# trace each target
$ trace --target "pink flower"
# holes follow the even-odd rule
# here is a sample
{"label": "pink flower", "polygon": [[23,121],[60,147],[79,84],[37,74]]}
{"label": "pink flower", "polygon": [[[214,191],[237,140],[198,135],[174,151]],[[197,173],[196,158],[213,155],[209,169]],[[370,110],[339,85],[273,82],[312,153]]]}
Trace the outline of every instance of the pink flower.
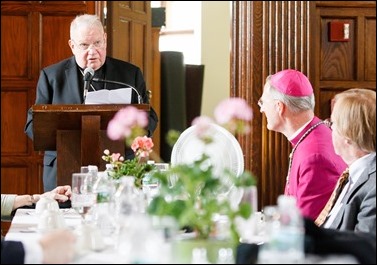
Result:
{"label": "pink flower", "polygon": [[148,157],[151,152],[154,145],[152,139],[146,136],[142,136],[144,137],[136,137],[132,143],[131,146],[132,150],[135,152],[136,156],[145,158]]}
{"label": "pink flower", "polygon": [[119,153],[113,153],[111,156],[112,161],[117,161],[121,158],[121,154]]}
{"label": "pink flower", "polygon": [[119,153],[112,153],[110,156],[110,151],[107,149],[104,150],[104,155],[102,155],[102,159],[112,164],[113,170],[112,178],[118,179],[125,175],[130,175],[135,176],[135,184],[137,187],[141,187],[142,179],[144,173],[150,171],[153,167],[147,163],[148,159],[154,145],[152,139],[146,136],[140,137],[146,134],[146,130],[145,128],[148,124],[148,118],[147,113],[139,110],[132,106],[128,106],[118,111],[110,121],[107,128],[107,135],[112,140],[119,140],[124,139],[126,146],[131,148],[135,154],[134,158],[125,160],[123,156]]}
{"label": "pink flower", "polygon": [[118,140],[123,138],[124,137],[129,137],[131,133],[131,129],[127,127],[124,127],[121,123],[114,119],[110,120],[112,121],[109,121],[107,129],[107,133],[108,137],[112,140]]}
{"label": "pink flower", "polygon": [[198,116],[200,117],[196,117],[192,122],[192,125],[196,125],[195,130],[196,135],[197,135],[200,139],[205,140],[212,137],[210,136],[212,135],[208,135],[208,131],[210,127],[211,124],[215,122],[209,117],[205,116]]}
{"label": "pink flower", "polygon": [[114,153],[110,154],[110,151],[107,149],[105,149],[102,156],[102,159],[107,162],[111,164],[112,164],[114,169],[118,168],[122,163],[124,161],[124,157],[119,153]]}
{"label": "pink flower", "polygon": [[229,122],[234,119],[246,121],[251,121],[253,117],[253,113],[251,108],[245,100],[240,98],[228,98],[219,103],[215,109],[214,113],[216,121],[220,124],[225,124]]}
{"label": "pink flower", "polygon": [[233,133],[246,133],[250,132],[250,127],[248,123],[253,119],[253,113],[251,108],[245,100],[240,98],[228,98],[219,103],[215,109],[214,113],[215,119],[218,123],[226,128]]}
{"label": "pink flower", "polygon": [[133,137],[147,126],[148,120],[147,113],[139,110],[135,107],[131,106],[127,106],[116,113],[113,118],[109,123],[107,129],[107,133],[108,137],[112,140],[117,140],[125,138],[125,139]]}

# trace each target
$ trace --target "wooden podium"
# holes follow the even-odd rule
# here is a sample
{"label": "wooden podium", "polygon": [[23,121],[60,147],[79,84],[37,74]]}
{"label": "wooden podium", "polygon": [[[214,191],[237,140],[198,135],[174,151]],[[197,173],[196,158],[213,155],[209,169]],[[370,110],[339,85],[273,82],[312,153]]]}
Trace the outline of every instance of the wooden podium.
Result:
{"label": "wooden podium", "polygon": [[[71,177],[73,172],[80,172],[81,165],[97,165],[100,170],[104,170],[106,162],[101,158],[104,150],[108,149],[112,152],[118,152],[124,154],[125,148],[125,140],[113,141],[107,137],[106,131],[108,123],[113,117],[117,111],[129,105],[129,104],[81,105],[67,105],[45,104],[32,106],[33,114],[34,151],[57,151],[57,185],[62,185],[71,184]],[[142,111],[149,111],[150,107],[149,104],[130,104],[133,106]]]}

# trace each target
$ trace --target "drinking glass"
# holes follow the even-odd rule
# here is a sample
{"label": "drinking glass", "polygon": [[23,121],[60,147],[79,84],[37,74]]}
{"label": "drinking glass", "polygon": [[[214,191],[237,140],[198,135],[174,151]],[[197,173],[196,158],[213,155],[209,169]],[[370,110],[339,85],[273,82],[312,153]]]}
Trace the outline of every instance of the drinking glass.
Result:
{"label": "drinking glass", "polygon": [[84,224],[86,219],[87,214],[92,207],[96,201],[96,196],[93,190],[94,180],[92,175],[88,173],[72,173],[72,189],[71,204],[73,209],[75,209],[81,216]]}

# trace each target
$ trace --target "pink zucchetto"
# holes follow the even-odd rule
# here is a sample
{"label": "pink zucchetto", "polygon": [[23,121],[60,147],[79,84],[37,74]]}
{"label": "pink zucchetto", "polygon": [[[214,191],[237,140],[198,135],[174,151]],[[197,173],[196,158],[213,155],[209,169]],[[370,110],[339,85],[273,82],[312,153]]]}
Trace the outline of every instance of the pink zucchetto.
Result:
{"label": "pink zucchetto", "polygon": [[291,69],[281,70],[283,71],[278,72],[270,77],[270,83],[274,88],[283,93],[289,96],[301,97],[305,96],[309,96],[313,94],[313,89],[311,84],[308,78],[304,74],[299,71]]}

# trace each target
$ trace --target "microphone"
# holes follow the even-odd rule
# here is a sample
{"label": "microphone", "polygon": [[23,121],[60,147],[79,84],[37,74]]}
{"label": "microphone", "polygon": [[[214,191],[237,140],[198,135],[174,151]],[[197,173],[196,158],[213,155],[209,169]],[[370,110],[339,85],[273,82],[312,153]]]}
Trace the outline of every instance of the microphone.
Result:
{"label": "microphone", "polygon": [[101,79],[97,78],[93,78],[92,81],[97,82],[107,83],[111,84],[115,84],[128,87],[132,89],[137,95],[138,100],[138,104],[144,103],[141,96],[136,88],[129,84],[121,82],[109,80]]}
{"label": "microphone", "polygon": [[88,91],[90,87],[91,80],[93,79],[94,74],[94,70],[91,68],[89,67],[84,70],[84,78],[83,76],[84,82],[83,98],[84,104],[86,99],[86,98]]}

